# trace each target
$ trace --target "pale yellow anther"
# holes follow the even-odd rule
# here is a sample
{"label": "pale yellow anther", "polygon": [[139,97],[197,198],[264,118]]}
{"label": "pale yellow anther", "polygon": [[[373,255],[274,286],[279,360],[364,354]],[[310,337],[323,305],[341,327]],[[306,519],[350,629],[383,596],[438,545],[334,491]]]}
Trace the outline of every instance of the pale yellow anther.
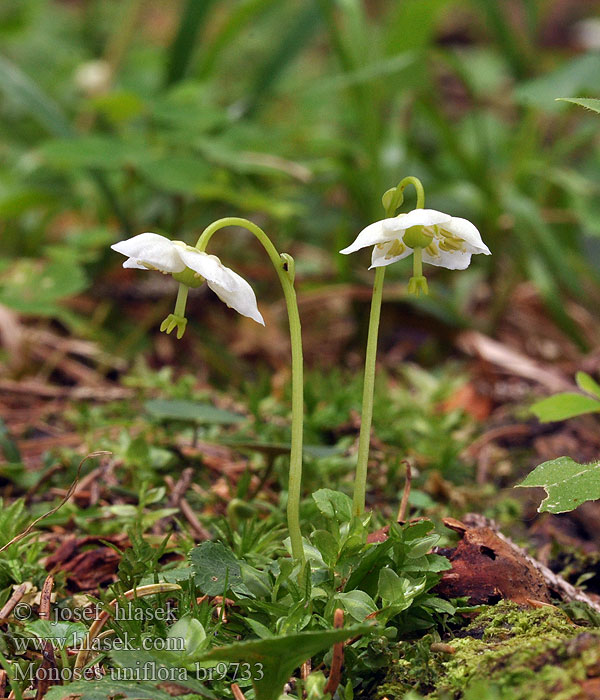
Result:
{"label": "pale yellow anther", "polygon": [[390,259],[400,255],[406,250],[406,246],[398,239],[393,241],[393,242],[390,248],[386,254],[384,259]]}
{"label": "pale yellow anther", "polygon": [[430,243],[425,249],[428,254],[433,257],[435,257],[439,256],[439,252],[434,242]]}
{"label": "pale yellow anther", "polygon": [[448,252],[453,251],[465,251],[464,241],[453,237],[446,237],[438,243],[439,247],[443,250]]}

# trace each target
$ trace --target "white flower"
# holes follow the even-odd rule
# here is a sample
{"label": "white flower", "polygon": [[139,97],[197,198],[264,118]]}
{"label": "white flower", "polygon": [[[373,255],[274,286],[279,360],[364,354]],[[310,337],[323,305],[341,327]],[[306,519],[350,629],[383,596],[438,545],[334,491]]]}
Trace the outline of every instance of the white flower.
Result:
{"label": "white flower", "polygon": [[258,309],[255,295],[250,285],[239,275],[222,264],[218,257],[200,251],[180,241],[173,241],[163,236],[153,233],[143,233],[112,245],[112,249],[129,257],[122,266],[128,268],[157,270],[167,274],[172,274],[181,282],[190,286],[198,286],[205,280],[207,284],[227,306],[263,325],[265,321]]}
{"label": "white flower", "polygon": [[429,209],[416,209],[407,213],[375,222],[365,228],[351,245],[339,252],[346,254],[352,253],[365,247],[374,245],[371,268],[388,265],[409,256],[416,247],[422,248],[422,261],[450,269],[466,269],[469,265],[473,254],[483,253],[487,255],[492,254],[484,243],[478,230],[473,224],[465,219],[454,217],[438,211]]}

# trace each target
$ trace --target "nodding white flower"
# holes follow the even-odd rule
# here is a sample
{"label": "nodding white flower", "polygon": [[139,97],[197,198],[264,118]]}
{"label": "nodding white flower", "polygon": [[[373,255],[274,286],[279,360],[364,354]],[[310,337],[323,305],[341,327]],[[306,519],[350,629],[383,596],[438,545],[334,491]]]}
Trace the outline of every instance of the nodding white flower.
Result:
{"label": "nodding white flower", "polygon": [[352,253],[369,246],[373,246],[371,268],[389,265],[411,255],[416,247],[422,249],[422,261],[453,270],[466,269],[469,265],[473,254],[492,254],[483,242],[478,229],[466,219],[454,217],[432,209],[416,209],[406,213],[378,221],[366,227],[351,245],[339,252],[346,254]]}
{"label": "nodding white flower", "polygon": [[222,264],[218,257],[200,251],[180,241],[173,241],[163,236],[150,232],[137,235],[132,238],[112,245],[112,249],[129,257],[122,266],[128,268],[157,270],[166,274],[172,274],[175,279],[190,287],[197,287],[205,282],[228,307],[235,309],[240,314],[251,318],[264,326],[264,320],[258,309],[255,294],[248,282],[236,273]]}

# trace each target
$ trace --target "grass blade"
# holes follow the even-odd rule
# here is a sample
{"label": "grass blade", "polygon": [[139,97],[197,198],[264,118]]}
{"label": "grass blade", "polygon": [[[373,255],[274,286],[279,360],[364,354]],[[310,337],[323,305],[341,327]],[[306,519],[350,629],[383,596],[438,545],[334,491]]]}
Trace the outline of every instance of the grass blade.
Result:
{"label": "grass blade", "polygon": [[215,0],[188,0],[182,12],[177,33],[169,48],[165,81],[167,87],[180,81],[188,71],[196,44],[196,39],[202,23]]}

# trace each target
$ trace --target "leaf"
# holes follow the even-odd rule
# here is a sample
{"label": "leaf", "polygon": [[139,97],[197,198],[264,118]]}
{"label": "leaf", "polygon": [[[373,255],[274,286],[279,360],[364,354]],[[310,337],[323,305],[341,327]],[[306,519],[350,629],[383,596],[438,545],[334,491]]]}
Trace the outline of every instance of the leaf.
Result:
{"label": "leaf", "polygon": [[556,101],[563,101],[572,103],[583,107],[587,109],[600,114],[600,99],[588,98],[556,98]]}
{"label": "leaf", "polygon": [[205,542],[191,551],[190,557],[195,576],[195,583],[203,593],[210,596],[223,595],[228,590],[248,595],[249,591],[243,581],[240,565],[231,551],[221,543],[215,542]]}
{"label": "leaf", "polygon": [[564,393],[560,393],[537,402],[530,408],[540,421],[545,422],[558,421],[584,414],[600,411],[600,401],[591,397],[575,393],[568,392]]}
{"label": "leaf", "polygon": [[576,381],[580,389],[599,398],[600,400],[600,385],[588,374],[581,371],[576,373]]}
{"label": "leaf", "polygon": [[107,700],[107,698],[131,698],[137,700],[172,700],[172,696],[148,683],[138,683],[131,681],[125,681],[113,680],[108,676],[99,681],[81,680],[61,686],[52,686],[44,696],[46,700],[70,700],[73,695],[82,700]]}
{"label": "leaf", "polygon": [[360,622],[364,621],[367,616],[377,611],[377,607],[371,597],[365,592],[361,590],[354,590],[344,593],[337,593],[334,600],[339,601],[344,610],[355,620]]}
{"label": "leaf", "polygon": [[313,542],[321,554],[325,563],[330,567],[334,565],[337,560],[339,552],[339,548],[338,543],[333,534],[326,530],[317,530],[310,535]]}
{"label": "leaf", "polygon": [[555,110],[559,108],[556,102],[556,95],[567,94],[577,91],[594,90],[597,85],[597,78],[600,67],[600,55],[596,52],[591,52],[585,55],[576,57],[570,61],[564,62],[554,71],[520,84],[514,91],[515,99],[523,104],[534,104],[547,110]]}
{"label": "leaf", "polygon": [[334,518],[341,522],[346,522],[352,520],[352,500],[344,493],[328,489],[320,489],[311,495],[319,510],[325,515],[330,518]]}
{"label": "leaf", "polygon": [[56,136],[65,137],[73,133],[72,126],[57,104],[48,96],[24,73],[13,63],[3,57],[0,57],[0,90],[10,99],[21,106],[27,114],[38,122],[50,133]]}
{"label": "leaf", "polygon": [[204,158],[187,156],[172,156],[142,164],[139,168],[140,173],[150,181],[155,186],[170,192],[195,195],[211,180],[212,170]]}
{"label": "leaf", "polygon": [[51,316],[57,312],[57,302],[64,298],[75,295],[87,287],[87,280],[81,268],[72,262],[45,262],[40,260],[22,259],[13,264],[6,272],[0,275],[0,303],[5,305],[22,313]]}
{"label": "leaf", "polygon": [[327,650],[336,643],[341,642],[356,636],[373,633],[376,628],[372,626],[359,625],[341,629],[334,629],[318,631],[302,632],[279,637],[235,643],[224,647],[215,648],[202,657],[203,661],[221,661],[241,662],[250,665],[255,693],[255,700],[278,700],[284,686],[296,668],[317,653]]}
{"label": "leaf", "polygon": [[144,145],[123,141],[115,136],[97,135],[90,135],[64,139],[55,139],[45,142],[39,151],[47,164],[57,169],[70,171],[77,168],[113,170],[129,166],[137,167],[151,159],[152,155]]}
{"label": "leaf", "polygon": [[210,404],[187,400],[170,400],[156,399],[145,402],[145,410],[154,417],[163,420],[173,420],[203,424],[210,424],[225,425],[238,423],[244,420],[243,416],[215,407]]}
{"label": "leaf", "polygon": [[596,500],[600,498],[600,461],[587,464],[580,464],[569,457],[564,456],[538,465],[517,487],[543,487],[548,495],[540,504],[538,512],[560,513],[571,511],[585,501]]}
{"label": "leaf", "polygon": [[188,0],[182,10],[178,27],[174,38],[169,48],[165,81],[167,86],[176,83],[182,79],[188,71],[194,51],[198,43],[197,38],[204,20],[215,0],[205,0],[201,2],[194,0]]}

